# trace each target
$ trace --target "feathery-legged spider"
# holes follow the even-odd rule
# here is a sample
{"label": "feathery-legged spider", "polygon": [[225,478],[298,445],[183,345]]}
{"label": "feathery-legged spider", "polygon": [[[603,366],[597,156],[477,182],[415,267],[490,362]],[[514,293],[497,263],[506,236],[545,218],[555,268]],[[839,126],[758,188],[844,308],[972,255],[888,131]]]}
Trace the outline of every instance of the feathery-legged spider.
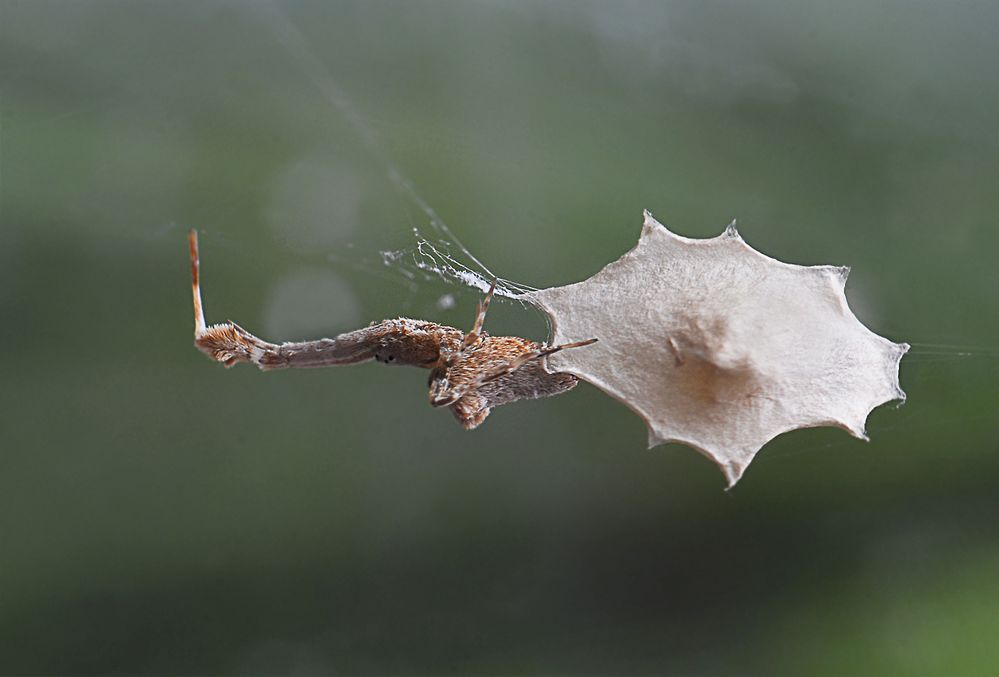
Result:
{"label": "feathery-legged spider", "polygon": [[348,365],[374,360],[387,364],[407,365],[431,369],[428,385],[430,404],[435,407],[448,407],[465,429],[474,429],[484,421],[493,407],[523,399],[531,399],[564,393],[577,385],[578,377],[567,373],[547,373],[540,358],[565,349],[584,346],[597,342],[597,338],[550,347],[518,336],[492,337],[483,330],[483,324],[495,287],[495,280],[484,300],[480,302],[472,330],[467,334],[456,328],[425,321],[404,318],[390,319],[330,338],[299,342],[270,343],[251,334],[231,321],[210,326],[205,324],[200,291],[197,231],[191,230],[188,237],[190,253],[195,324],[195,347],[228,368],[240,362],[250,362],[265,370],[284,368],[305,368]]}

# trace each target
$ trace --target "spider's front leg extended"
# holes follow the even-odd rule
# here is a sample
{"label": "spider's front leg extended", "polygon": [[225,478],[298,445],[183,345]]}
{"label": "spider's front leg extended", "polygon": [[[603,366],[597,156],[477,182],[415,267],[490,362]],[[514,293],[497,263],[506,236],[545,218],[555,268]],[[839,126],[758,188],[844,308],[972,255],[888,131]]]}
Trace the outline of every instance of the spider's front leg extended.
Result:
{"label": "spider's front leg extended", "polygon": [[336,336],[311,341],[275,343],[262,340],[231,321],[209,326],[205,323],[200,288],[200,272],[197,234],[192,229],[189,239],[195,324],[195,346],[213,359],[229,367],[241,362],[249,362],[265,370],[285,368],[310,368],[356,364],[374,359],[386,363],[429,368],[437,362],[442,348],[457,349],[464,335],[459,330],[433,323],[402,318],[374,323],[368,327]]}

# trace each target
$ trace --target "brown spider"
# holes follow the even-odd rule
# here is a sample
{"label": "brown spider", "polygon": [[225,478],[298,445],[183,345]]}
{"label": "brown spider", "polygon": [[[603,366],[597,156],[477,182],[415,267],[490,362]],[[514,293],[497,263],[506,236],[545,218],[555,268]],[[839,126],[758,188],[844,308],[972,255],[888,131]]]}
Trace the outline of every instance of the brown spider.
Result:
{"label": "brown spider", "polygon": [[465,429],[474,429],[484,421],[493,407],[523,399],[531,399],[564,393],[577,385],[578,377],[567,373],[547,373],[540,358],[565,349],[593,344],[597,338],[555,346],[548,346],[520,337],[493,337],[483,331],[483,322],[496,285],[495,280],[484,300],[480,302],[472,330],[467,334],[453,327],[407,318],[390,319],[330,338],[299,342],[270,343],[251,334],[232,321],[206,327],[200,293],[197,231],[192,230],[188,237],[191,263],[195,326],[195,347],[228,368],[240,362],[250,362],[265,370],[284,368],[306,368],[348,365],[374,360],[387,364],[413,366],[431,369],[428,385],[430,405],[449,408]]}

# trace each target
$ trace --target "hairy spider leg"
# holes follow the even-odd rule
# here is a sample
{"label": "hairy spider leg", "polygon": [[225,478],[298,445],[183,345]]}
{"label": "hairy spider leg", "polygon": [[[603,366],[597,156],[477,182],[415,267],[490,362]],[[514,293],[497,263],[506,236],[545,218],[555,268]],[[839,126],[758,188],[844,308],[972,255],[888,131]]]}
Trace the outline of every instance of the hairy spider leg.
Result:
{"label": "hairy spider leg", "polygon": [[598,342],[596,338],[569,343],[527,351],[489,371],[469,382],[447,390],[443,392],[431,390],[430,401],[432,406],[450,406],[468,396],[482,386],[515,372],[529,362],[566,349],[586,346]]}
{"label": "hairy spider leg", "polygon": [[200,351],[229,368],[240,362],[249,362],[264,370],[284,368],[308,368],[356,364],[374,359],[379,349],[387,341],[402,342],[398,363],[425,366],[430,354],[436,356],[437,343],[423,327],[427,324],[405,319],[387,320],[355,331],[313,341],[274,343],[262,340],[231,321],[214,325],[206,325],[200,288],[200,267],[197,232],[191,229],[188,236],[191,265],[195,326],[195,345]]}
{"label": "hairy spider leg", "polygon": [[188,235],[188,240],[191,268],[195,326],[194,335],[196,347],[213,359],[222,363],[227,367],[231,367],[240,362],[252,362],[259,365],[264,356],[275,351],[279,346],[259,339],[231,321],[224,323],[210,326],[206,324],[200,287],[200,261],[197,232],[192,229]]}
{"label": "hairy spider leg", "polygon": [[484,299],[478,303],[477,314],[471,330],[465,337],[463,343],[463,349],[473,345],[479,340],[490,303],[495,291],[498,279],[494,278],[488,291]]}
{"label": "hairy spider leg", "polygon": [[563,344],[556,346],[546,347],[536,350],[527,352],[521,355],[507,363],[485,374],[476,381],[476,385],[480,385],[494,380],[512,372],[518,369],[529,362],[561,351],[567,349],[586,346],[596,343],[598,341],[597,337],[585,340]]}

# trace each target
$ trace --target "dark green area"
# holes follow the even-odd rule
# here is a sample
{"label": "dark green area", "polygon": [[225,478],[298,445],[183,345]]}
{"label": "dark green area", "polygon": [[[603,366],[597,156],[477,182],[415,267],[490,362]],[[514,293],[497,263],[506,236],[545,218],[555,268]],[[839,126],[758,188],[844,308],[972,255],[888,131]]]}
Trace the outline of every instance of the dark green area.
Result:
{"label": "dark green area", "polygon": [[[999,50],[996,3],[867,2],[300,2],[282,6],[306,39],[296,44],[264,3],[0,0],[0,532],[0,674],[668,674],[965,675],[993,673],[999,663],[999,264]],[[848,294],[860,317],[878,333],[917,345],[901,366],[908,404],[874,411],[868,445],[830,428],[789,433],[768,444],[732,493],[711,463],[684,446],[646,450],[644,425],[625,408],[588,385],[557,399],[500,408],[473,434],[425,403],[425,374],[370,365],[350,369],[264,374],[247,367],[226,372],[193,350],[185,230],[200,228],[208,321],[231,318],[266,336],[302,328],[325,335],[400,314],[468,326],[477,294],[434,280],[412,284],[378,252],[407,247],[428,217],[385,176],[388,166],[311,77],[302,54],[321,63],[400,170],[475,253],[502,276],[539,287],[581,280],[633,245],[644,208],[685,236],[712,236],[736,216],[745,239],[767,254],[796,263],[852,265]],[[544,337],[539,316],[507,301],[490,316],[490,331]],[[283,295],[304,279],[325,285],[296,304]],[[457,295],[453,310],[436,306],[446,292]]]}

